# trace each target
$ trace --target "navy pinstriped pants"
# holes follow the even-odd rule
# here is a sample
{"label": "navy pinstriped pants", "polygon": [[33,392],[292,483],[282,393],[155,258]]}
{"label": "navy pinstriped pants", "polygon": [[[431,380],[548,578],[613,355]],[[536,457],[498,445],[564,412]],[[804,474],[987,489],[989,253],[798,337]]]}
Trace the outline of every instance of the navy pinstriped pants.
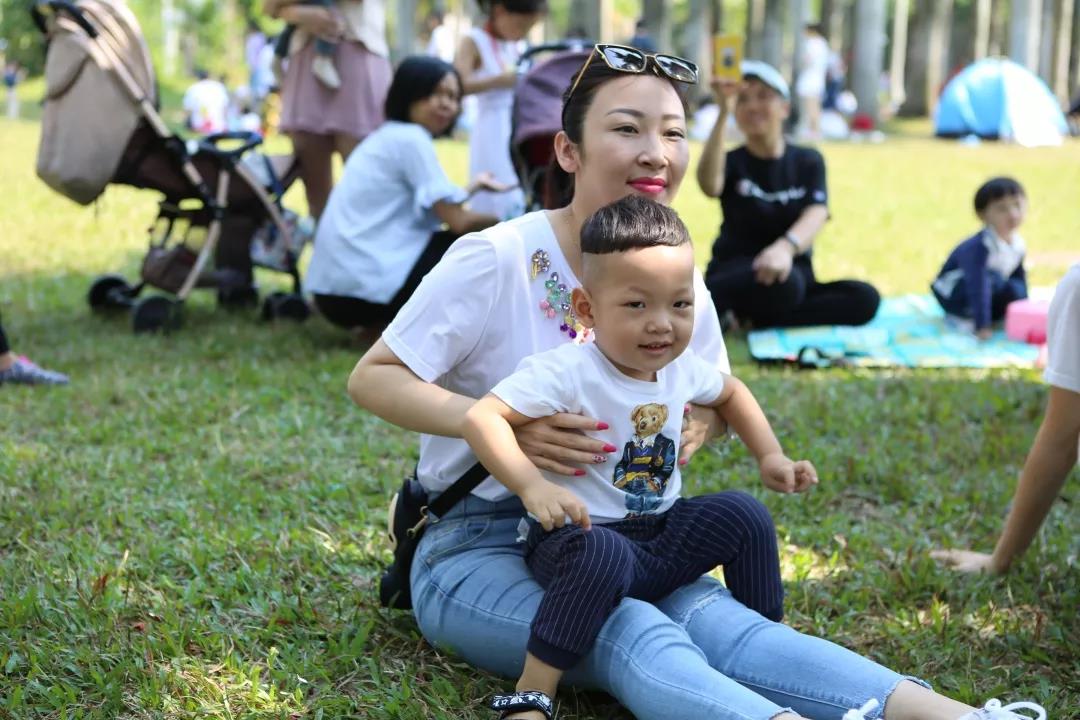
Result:
{"label": "navy pinstriped pants", "polygon": [[678,499],[666,513],[641,516],[603,525],[594,524],[588,533],[575,524],[546,533],[538,523],[533,523],[527,541],[526,562],[545,593],[532,624],[527,651],[546,663],[560,669],[569,669],[589,650],[608,616],[624,596],[654,602],[722,564],[725,582],[735,599],[770,620],[779,621],[783,614],[783,596],[775,527],[764,504],[744,492],[727,491],[703,496]]}

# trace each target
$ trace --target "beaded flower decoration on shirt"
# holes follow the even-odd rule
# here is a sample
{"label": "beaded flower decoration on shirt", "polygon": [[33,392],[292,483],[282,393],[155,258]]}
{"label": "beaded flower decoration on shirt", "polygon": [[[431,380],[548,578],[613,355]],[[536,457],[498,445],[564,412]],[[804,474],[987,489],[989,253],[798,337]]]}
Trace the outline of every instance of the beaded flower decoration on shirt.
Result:
{"label": "beaded flower decoration on shirt", "polygon": [[530,261],[530,274],[532,281],[547,274],[544,283],[546,296],[539,304],[539,309],[547,318],[560,320],[560,330],[576,343],[581,344],[588,340],[591,330],[580,323],[573,311],[571,303],[571,289],[561,279],[558,271],[551,271],[550,257],[546,251],[538,249],[532,255]]}

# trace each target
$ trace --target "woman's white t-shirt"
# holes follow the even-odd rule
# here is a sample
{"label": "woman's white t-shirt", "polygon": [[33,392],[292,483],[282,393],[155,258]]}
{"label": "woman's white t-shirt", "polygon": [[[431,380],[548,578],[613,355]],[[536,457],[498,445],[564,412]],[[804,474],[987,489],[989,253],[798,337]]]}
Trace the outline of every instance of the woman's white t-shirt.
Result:
{"label": "woman's white t-shirt", "polygon": [[[571,341],[560,329],[561,318],[549,318],[539,305],[548,295],[544,283],[554,271],[570,289],[580,284],[563,255],[545,211],[537,211],[460,238],[424,280],[381,337],[395,355],[420,378],[467,397],[480,398],[513,372],[523,358]],[[429,491],[440,492],[449,486],[477,461],[465,440],[424,434],[420,441],[419,479]],[[700,272],[695,272],[695,328],[689,347],[725,373],[730,369],[716,311]],[[512,494],[490,476],[472,492],[486,500],[500,500]],[[533,255],[545,251],[551,267],[533,278],[531,272]]]}
{"label": "woman's white t-shirt", "polygon": [[305,289],[310,293],[352,297],[375,303],[388,303],[400,289],[429,242],[431,235],[443,225],[432,208],[439,201],[464,202],[468,193],[450,181],[437,158],[432,136],[419,124],[387,121],[355,148],[346,161],[342,178],[334,187],[318,226],[312,259],[305,279]]}
{"label": "woman's white t-shirt", "polygon": [[1046,381],[1051,385],[1075,392],[1080,394],[1080,264],[1072,266],[1058,285],[1049,309],[1047,334],[1048,360],[1044,375]]}
{"label": "woman's white t-shirt", "polygon": [[570,477],[544,471],[546,479],[573,492],[586,506],[591,520],[600,523],[614,522],[633,515],[665,513],[680,495],[681,475],[678,462],[683,410],[685,403],[709,404],[717,399],[724,387],[724,376],[716,367],[689,349],[657,372],[655,381],[644,381],[629,377],[616,368],[594,343],[580,345],[568,344],[525,358],[513,374],[499,382],[491,392],[514,410],[534,419],[566,411],[607,421],[609,428],[589,434],[618,448],[606,463],[586,465],[584,477]]}

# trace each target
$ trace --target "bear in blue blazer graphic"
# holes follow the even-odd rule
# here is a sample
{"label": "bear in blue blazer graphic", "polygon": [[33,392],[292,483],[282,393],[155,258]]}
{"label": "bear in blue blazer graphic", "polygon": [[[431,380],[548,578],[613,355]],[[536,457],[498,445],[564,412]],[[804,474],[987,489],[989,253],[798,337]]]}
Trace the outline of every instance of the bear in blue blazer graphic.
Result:
{"label": "bear in blue blazer graphic", "polygon": [[661,404],[649,403],[634,407],[631,417],[634,428],[634,437],[624,445],[622,457],[614,469],[614,486],[626,492],[625,501],[629,516],[653,512],[660,506],[665,487],[675,467],[676,455],[676,442],[660,433],[668,418],[668,408]]}

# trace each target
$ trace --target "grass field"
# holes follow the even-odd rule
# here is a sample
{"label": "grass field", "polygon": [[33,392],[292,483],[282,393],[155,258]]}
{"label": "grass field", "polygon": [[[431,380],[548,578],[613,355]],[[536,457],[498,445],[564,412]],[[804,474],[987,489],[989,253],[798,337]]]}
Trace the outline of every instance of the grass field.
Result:
{"label": "grass field", "polygon": [[[153,193],[111,187],[95,208],[80,208],[48,190],[33,174],[37,126],[0,120],[0,313],[16,349],[73,376],[70,388],[0,390],[0,718],[491,718],[480,700],[508,685],[425,645],[409,615],[378,609],[372,583],[387,554],[381,539],[387,495],[416,460],[415,438],[356,409],[343,393],[347,374],[361,351],[321,320],[275,326],[217,310],[209,294],[189,302],[184,330],[166,337],[133,337],[125,320],[91,317],[83,297],[94,276],[109,272],[136,274],[155,200]],[[822,484],[807,497],[787,498],[761,492],[746,452],[731,444],[700,451],[687,472],[690,493],[742,487],[766,501],[776,518],[782,542],[790,624],[826,636],[897,669],[927,678],[941,691],[976,704],[990,697],[1038,700],[1059,720],[1080,714],[1080,522],[1075,471],[1031,552],[1008,579],[960,577],[938,568],[925,556],[931,546],[990,547],[1042,413],[1045,390],[1036,372],[802,372],[759,368],[748,362],[743,341],[733,338],[734,370],[754,388],[790,453],[814,459]],[[1080,143],[1036,151],[988,144],[973,148],[921,139],[917,125],[880,146],[826,145],[834,218],[819,240],[816,263],[822,276],[872,279],[886,294],[924,290],[950,246],[976,229],[968,203],[976,185],[991,174],[1013,173],[1028,187],[1032,211],[1025,227],[1034,284],[1053,284],[1080,252]],[[719,219],[718,209],[689,182],[676,205],[691,225],[702,262]],[[629,717],[604,695],[564,691],[559,698],[566,719]],[[465,149],[446,143],[440,151],[460,179]],[[264,291],[282,280],[261,276]]]}

